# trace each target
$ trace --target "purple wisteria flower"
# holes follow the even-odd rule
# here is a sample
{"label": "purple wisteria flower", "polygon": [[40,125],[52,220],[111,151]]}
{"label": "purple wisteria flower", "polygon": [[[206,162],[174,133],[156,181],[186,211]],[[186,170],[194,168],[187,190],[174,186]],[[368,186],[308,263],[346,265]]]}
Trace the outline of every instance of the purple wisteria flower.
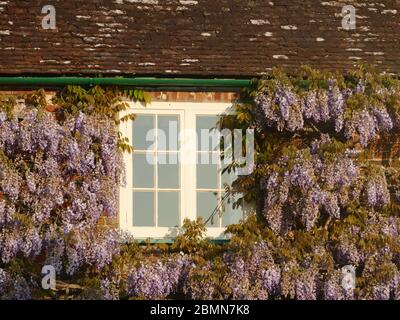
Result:
{"label": "purple wisteria flower", "polygon": [[[161,260],[154,262],[148,262],[143,264],[131,271],[128,282],[128,292],[131,297],[149,299],[162,299],[174,294],[180,289],[187,275],[189,263],[190,263],[186,256],[177,255],[175,259]],[[194,293],[195,288],[191,288],[191,293],[195,295],[199,293]]]}
{"label": "purple wisteria flower", "polygon": [[[348,89],[340,89],[335,79],[328,79],[328,89],[312,89],[301,94],[294,91],[292,87],[277,82],[275,91],[271,92],[267,90],[259,92],[254,100],[256,107],[256,127],[258,131],[262,131],[266,127],[271,127],[281,131],[285,130],[291,132],[295,132],[303,129],[307,121],[311,122],[315,125],[320,126],[330,125],[335,132],[340,133],[349,140],[358,139],[363,147],[366,147],[370,142],[375,140],[381,133],[389,131],[394,127],[396,121],[395,116],[390,114],[384,104],[380,102],[375,105],[367,105],[363,108],[354,110],[347,104],[347,100],[356,95],[365,94],[365,80],[360,80],[357,86],[354,90]],[[381,88],[378,91],[383,97],[389,90]]]}
{"label": "purple wisteria flower", "polygon": [[[356,162],[352,158],[352,154],[347,151],[326,159],[322,151],[325,146],[329,146],[333,142],[326,134],[321,139],[313,142],[309,148],[300,149],[289,157],[283,156],[278,162],[281,172],[272,171],[270,175],[264,178],[261,186],[265,192],[264,213],[271,229],[279,233],[284,233],[291,229],[296,219],[299,217],[308,231],[316,225],[321,214],[325,212],[334,219],[339,219],[341,215],[341,210],[355,198],[349,193],[357,183],[360,171]],[[276,163],[272,166],[276,169]]]}
{"label": "purple wisteria flower", "polygon": [[122,158],[117,148],[118,132],[112,120],[101,116],[91,116],[81,113],[76,117],[67,117],[64,122],[58,121],[52,113],[29,108],[25,108],[18,118],[0,113],[0,143],[3,153],[0,164],[0,261],[7,264],[19,254],[31,259],[45,253],[47,261],[58,269],[73,275],[82,265],[91,265],[100,269],[111,261],[113,254],[118,252],[118,234],[114,231],[104,230],[97,226],[102,215],[115,216],[118,209],[118,189],[123,173]]}

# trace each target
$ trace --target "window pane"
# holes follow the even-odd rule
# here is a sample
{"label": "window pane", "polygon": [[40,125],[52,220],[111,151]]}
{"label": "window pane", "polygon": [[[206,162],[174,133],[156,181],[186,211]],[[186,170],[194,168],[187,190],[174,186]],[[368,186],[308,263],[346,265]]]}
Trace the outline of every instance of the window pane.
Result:
{"label": "window pane", "polygon": [[165,154],[167,161],[158,165],[158,188],[174,189],[178,189],[180,186],[179,179],[180,181],[179,165],[176,160],[177,160],[177,155],[169,154]]}
{"label": "window pane", "polygon": [[218,182],[219,173],[218,170],[218,159],[219,155],[214,153],[215,154],[209,153],[198,153],[197,170],[197,189],[219,189]]}
{"label": "window pane", "polygon": [[242,218],[243,220],[243,209],[241,205],[235,204],[238,198],[232,197],[229,199],[225,200],[224,211],[222,217],[222,226],[225,227],[232,224],[237,224]]}
{"label": "window pane", "polygon": [[154,115],[137,115],[135,120],[133,122],[133,146],[135,150],[148,150],[150,146],[154,145],[154,138],[153,135],[151,141],[146,141],[146,136],[150,130],[154,129]]}
{"label": "window pane", "polygon": [[179,116],[174,116],[158,115],[158,150],[172,150],[176,151],[179,149],[178,140],[178,136],[180,128],[179,120]]}
{"label": "window pane", "polygon": [[217,123],[220,117],[212,115],[213,116],[197,116],[196,119],[197,146],[197,150],[206,151],[218,151],[220,142],[219,139],[219,133],[216,129]]}
{"label": "window pane", "polygon": [[154,188],[154,156],[148,153],[146,154],[139,154],[133,153],[133,188]]}
{"label": "window pane", "polygon": [[[218,197],[216,193],[214,192],[197,192],[197,217],[201,217],[206,221],[211,215],[217,207],[218,203]],[[219,227],[219,216],[218,212],[216,212],[213,218],[207,223],[207,227]]]}
{"label": "window pane", "polygon": [[179,192],[158,192],[158,227],[174,227],[179,226],[180,207],[179,200]]}
{"label": "window pane", "polygon": [[154,211],[154,192],[133,192],[133,225],[138,227],[151,226],[155,226]]}

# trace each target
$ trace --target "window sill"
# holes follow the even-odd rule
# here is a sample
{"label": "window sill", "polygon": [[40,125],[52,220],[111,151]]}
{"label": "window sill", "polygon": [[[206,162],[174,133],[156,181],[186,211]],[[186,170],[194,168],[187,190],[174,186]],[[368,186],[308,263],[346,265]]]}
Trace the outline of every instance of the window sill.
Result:
{"label": "window sill", "polygon": [[[143,245],[148,243],[153,244],[173,244],[175,241],[175,239],[171,238],[137,238],[135,239],[139,244]],[[212,243],[217,244],[222,244],[226,243],[230,241],[229,239],[216,239],[211,238],[208,240]]]}

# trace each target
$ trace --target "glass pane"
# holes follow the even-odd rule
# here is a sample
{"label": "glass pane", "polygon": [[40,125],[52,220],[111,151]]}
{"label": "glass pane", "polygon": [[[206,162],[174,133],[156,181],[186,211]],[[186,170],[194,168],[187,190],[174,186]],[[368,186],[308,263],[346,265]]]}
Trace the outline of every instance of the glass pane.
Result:
{"label": "glass pane", "polygon": [[133,192],[133,225],[138,227],[151,226],[155,226],[154,211],[154,192]]}
{"label": "glass pane", "polygon": [[[216,193],[214,192],[197,192],[197,217],[201,217],[206,221],[212,214],[217,207],[218,203],[218,197]],[[219,227],[219,213],[217,211],[207,224],[206,226],[209,227]]]}
{"label": "glass pane", "polygon": [[179,192],[158,192],[158,227],[174,227],[179,226],[180,207],[179,200]]}
{"label": "glass pane", "polygon": [[235,204],[238,198],[232,197],[229,199],[225,200],[224,211],[222,217],[222,226],[225,227],[232,224],[237,224],[242,218],[243,220],[243,209],[241,205]]}
{"label": "glass pane", "polygon": [[133,153],[133,188],[154,188],[154,156],[148,153],[146,154],[139,154]]}
{"label": "glass pane", "polygon": [[197,146],[197,150],[206,151],[216,151],[220,150],[219,147],[220,142],[219,139],[219,133],[216,129],[217,123],[220,117],[213,115],[211,116],[197,116],[196,119]]}
{"label": "glass pane", "polygon": [[[171,154],[166,154],[167,160],[166,158],[167,162],[166,164],[160,163],[162,164],[158,164],[158,188],[175,189],[179,189],[180,185],[179,179],[180,180],[179,164],[173,161],[174,159],[170,159]],[[177,158],[177,155],[174,156]]]}
{"label": "glass pane", "polygon": [[[149,150],[149,147],[153,145],[152,149],[154,149],[154,131],[151,135],[150,130],[154,129],[154,115],[137,115],[135,120],[133,122],[133,136],[132,140],[133,142],[133,146],[135,150]],[[150,141],[146,141],[148,137]],[[147,136],[149,132],[149,137]]]}
{"label": "glass pane", "polygon": [[172,150],[176,151],[179,149],[178,140],[179,129],[180,127],[179,120],[179,116],[174,116],[158,115],[158,150]]}
{"label": "glass pane", "polygon": [[214,153],[215,154],[209,153],[199,153],[197,163],[197,189],[219,189],[218,182],[219,173],[218,170],[218,159],[219,155]]}

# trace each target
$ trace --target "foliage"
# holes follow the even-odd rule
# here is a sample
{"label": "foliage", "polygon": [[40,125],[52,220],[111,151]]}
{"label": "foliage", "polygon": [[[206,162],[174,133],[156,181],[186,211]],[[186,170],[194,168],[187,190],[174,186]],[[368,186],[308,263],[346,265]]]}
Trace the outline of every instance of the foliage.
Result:
{"label": "foliage", "polygon": [[207,249],[209,242],[204,239],[205,231],[206,233],[206,228],[204,222],[202,218],[198,218],[197,221],[190,221],[189,219],[185,219],[182,228],[181,234],[177,236],[171,248],[172,250],[177,251],[181,251],[186,253],[190,253],[195,252],[201,249]]}
{"label": "foliage", "polygon": [[[129,105],[127,99],[131,100],[135,102],[150,103],[151,99],[150,94],[141,90],[121,90],[117,88],[104,88],[100,86],[95,86],[87,90],[87,89],[77,86],[67,86],[64,90],[60,91],[53,99],[55,106],[54,111],[59,119],[63,119],[69,116],[78,116],[80,112],[89,115],[101,115],[113,121],[117,125],[123,122],[136,119],[133,114],[126,114],[120,118],[121,112],[129,110]],[[118,146],[122,151],[131,152],[132,148],[129,144],[128,138],[118,133]],[[30,96],[30,100],[40,101],[43,106],[43,91],[39,91],[39,96],[36,94]]]}

